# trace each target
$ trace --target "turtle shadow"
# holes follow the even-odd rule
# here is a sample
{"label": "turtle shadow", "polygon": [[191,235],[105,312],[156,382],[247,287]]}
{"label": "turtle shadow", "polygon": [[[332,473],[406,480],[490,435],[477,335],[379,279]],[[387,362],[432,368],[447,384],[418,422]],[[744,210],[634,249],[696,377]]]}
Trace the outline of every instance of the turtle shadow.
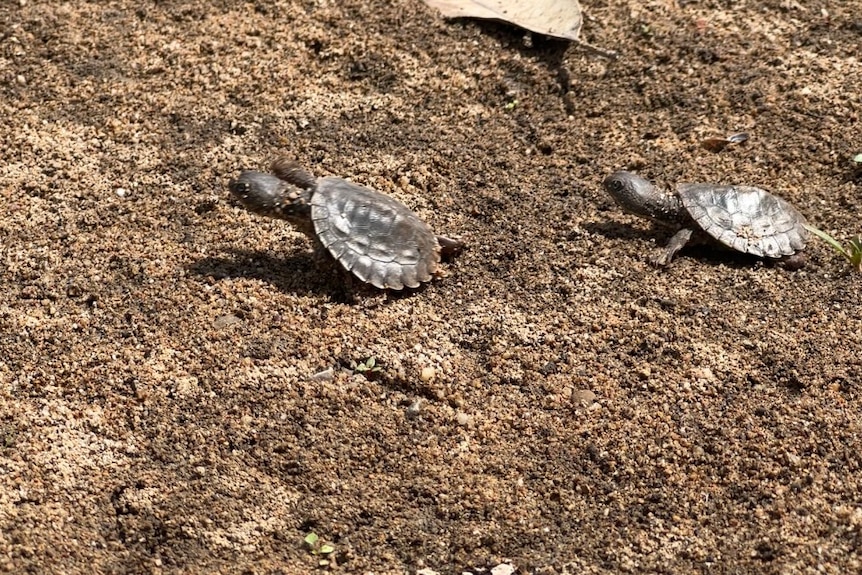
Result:
{"label": "turtle shadow", "polygon": [[621,240],[647,239],[651,237],[657,237],[661,238],[665,241],[669,240],[672,234],[665,228],[656,227],[650,231],[641,230],[632,226],[611,221],[604,221],[602,222],[589,222],[582,224],[583,229],[590,233],[602,236],[608,239]]}
{"label": "turtle shadow", "polygon": [[781,266],[778,260],[759,258],[753,255],[742,253],[710,243],[693,243],[682,249],[675,257],[674,261],[681,258],[690,258],[707,265],[714,266],[722,266],[734,269],[750,269],[758,267],[770,267]]}
{"label": "turtle shadow", "polygon": [[321,270],[311,253],[300,253],[279,257],[260,251],[231,248],[227,250],[230,256],[212,256],[203,258],[186,267],[195,274],[217,280],[243,278],[257,279],[272,285],[283,292],[299,294],[310,293],[328,293],[327,277],[329,273],[335,274],[335,270]]}
{"label": "turtle shadow", "polygon": [[272,285],[281,292],[302,295],[314,294],[329,297],[334,303],[358,304],[365,300],[380,300],[385,294],[385,302],[406,298],[423,291],[427,285],[399,291],[381,290],[355,279],[333,262],[322,262],[311,252],[302,252],[280,257],[276,257],[262,251],[231,248],[227,257],[217,256],[205,257],[187,266],[188,270],[198,275],[216,280],[243,278],[255,279]]}
{"label": "turtle shadow", "polygon": [[[759,258],[753,255],[737,252],[709,241],[693,239],[690,243],[683,248],[674,258],[674,262],[682,258],[691,258],[708,265],[715,266],[724,266],[736,269],[742,269],[760,266],[771,267],[780,264],[778,260]],[[591,233],[603,236],[608,239],[648,241],[655,238],[655,244],[644,250],[645,257],[649,257],[665,247],[676,231],[655,223],[649,228],[644,229],[614,222],[590,222],[583,224],[583,228]]]}

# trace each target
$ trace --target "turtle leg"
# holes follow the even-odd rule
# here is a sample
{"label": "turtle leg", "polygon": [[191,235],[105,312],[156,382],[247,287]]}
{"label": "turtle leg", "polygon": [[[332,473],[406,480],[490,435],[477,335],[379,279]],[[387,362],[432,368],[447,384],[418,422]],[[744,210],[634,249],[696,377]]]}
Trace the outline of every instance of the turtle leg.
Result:
{"label": "turtle leg", "polygon": [[792,255],[781,258],[780,263],[787,271],[794,271],[804,268],[807,262],[807,258],[804,252],[800,251]]}
{"label": "turtle leg", "polygon": [[352,274],[341,266],[317,238],[313,237],[313,245],[312,258],[318,271],[327,275],[329,280],[325,283],[335,286],[335,291],[337,295],[336,299],[344,303],[352,303],[353,297],[353,289]]}
{"label": "turtle leg", "polygon": [[683,228],[676,233],[670,240],[664,250],[651,259],[651,264],[662,267],[669,265],[674,257],[690,240],[694,232],[692,228]]}
{"label": "turtle leg", "polygon": [[359,280],[332,257],[329,251],[315,238],[313,245],[313,258],[319,270],[328,270],[330,279],[329,283],[331,287],[330,296],[334,302],[350,305],[360,305],[366,309],[377,307],[386,301],[388,296],[388,290],[381,290]]}
{"label": "turtle leg", "polygon": [[352,273],[344,268],[333,258],[321,244],[320,249],[320,259],[326,259],[326,267],[329,272],[329,277],[328,288],[330,297],[333,302],[351,305],[355,305],[361,302],[366,286],[361,282],[355,279]]}
{"label": "turtle leg", "polygon": [[457,239],[454,239],[443,236],[435,236],[440,247],[440,252],[442,260],[448,260],[460,254],[465,247],[465,243]]}
{"label": "turtle leg", "polygon": [[300,188],[307,190],[311,190],[315,187],[316,180],[312,174],[304,169],[295,161],[285,156],[280,156],[271,163],[270,169],[275,176],[280,179],[288,182]]}

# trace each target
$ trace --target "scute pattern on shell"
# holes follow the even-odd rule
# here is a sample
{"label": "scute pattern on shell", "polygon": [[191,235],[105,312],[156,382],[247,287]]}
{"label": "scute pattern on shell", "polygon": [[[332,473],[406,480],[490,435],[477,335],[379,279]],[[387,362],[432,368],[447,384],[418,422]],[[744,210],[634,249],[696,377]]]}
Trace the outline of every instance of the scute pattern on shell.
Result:
{"label": "scute pattern on shell", "polygon": [[681,184],[677,189],[684,206],[691,216],[703,230],[718,241],[730,248],[760,257],[779,258],[792,255],[804,248],[807,240],[807,232],[804,227],[805,219],[794,207],[784,200],[758,188],[746,186],[718,186],[710,184]]}
{"label": "scute pattern on shell", "polygon": [[440,249],[436,237],[427,225],[404,205],[383,194],[335,177],[319,178],[311,203],[311,216],[315,231],[320,241],[339,263],[361,280],[382,289],[400,290],[405,287],[414,288],[431,279],[440,262]]}

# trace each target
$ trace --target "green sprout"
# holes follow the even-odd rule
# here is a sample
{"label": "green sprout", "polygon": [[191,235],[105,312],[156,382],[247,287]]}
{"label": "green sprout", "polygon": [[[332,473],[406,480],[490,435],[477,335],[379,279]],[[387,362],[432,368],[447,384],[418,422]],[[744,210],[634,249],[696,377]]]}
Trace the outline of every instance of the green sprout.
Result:
{"label": "green sprout", "polygon": [[512,110],[517,107],[519,103],[518,99],[514,99],[506,104],[505,103],[504,109],[508,110]]}
{"label": "green sprout", "polygon": [[376,365],[376,360],[374,357],[370,357],[363,362],[357,364],[354,368],[355,371],[364,375],[368,378],[372,377],[377,374],[379,374],[382,370],[380,366]]}
{"label": "green sprout", "polygon": [[321,557],[319,561],[319,566],[328,566],[331,562],[327,557],[335,551],[334,545],[322,541],[318,535],[314,532],[309,532],[304,539],[304,543],[312,555]]}
{"label": "green sprout", "polygon": [[862,153],[858,153],[860,154],[855,155],[852,159],[853,162],[858,165],[862,165]]}
{"label": "green sprout", "polygon": [[805,224],[805,228],[809,231],[832,247],[834,250],[848,261],[853,269],[862,274],[862,236],[858,235],[849,240],[849,247],[846,247],[837,240],[827,233],[811,225]]}

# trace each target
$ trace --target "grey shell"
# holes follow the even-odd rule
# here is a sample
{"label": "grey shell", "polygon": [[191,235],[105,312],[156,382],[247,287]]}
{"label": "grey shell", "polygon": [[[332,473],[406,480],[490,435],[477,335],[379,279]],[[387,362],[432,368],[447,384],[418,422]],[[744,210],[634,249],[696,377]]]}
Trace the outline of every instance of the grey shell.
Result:
{"label": "grey shell", "polygon": [[777,258],[792,255],[804,248],[808,237],[804,227],[805,219],[794,207],[784,200],[758,188],[745,186],[720,186],[709,184],[679,184],[677,192],[685,208],[696,223],[709,235],[729,248],[761,257]]}
{"label": "grey shell", "polygon": [[405,287],[414,288],[425,282],[430,281],[440,262],[440,247],[435,235],[419,217],[403,204],[383,194],[336,177],[318,178],[311,200],[311,217],[316,235],[322,244],[342,266],[361,280],[381,289],[399,290]]}

